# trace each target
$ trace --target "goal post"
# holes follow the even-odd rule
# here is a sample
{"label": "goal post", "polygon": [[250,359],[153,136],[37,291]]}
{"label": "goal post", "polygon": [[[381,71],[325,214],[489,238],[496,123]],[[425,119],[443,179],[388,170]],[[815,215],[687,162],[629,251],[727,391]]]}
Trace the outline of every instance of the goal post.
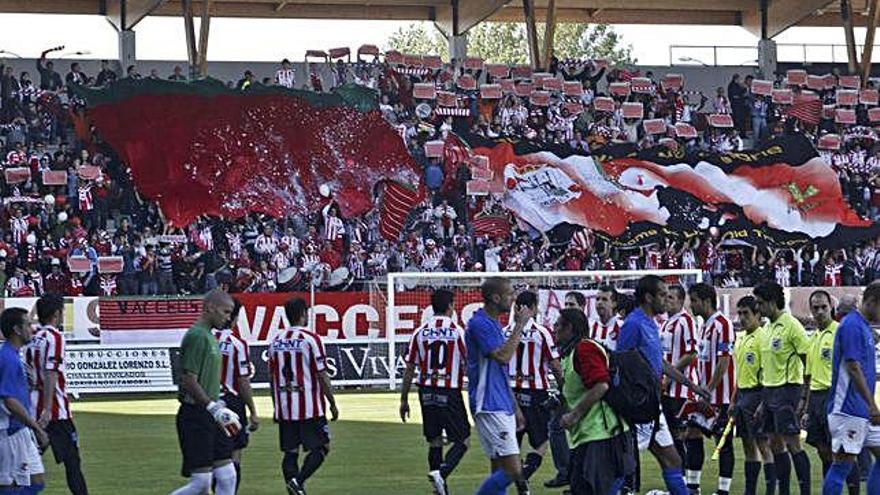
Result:
{"label": "goal post", "polygon": [[[482,306],[480,287],[483,281],[489,278],[501,278],[511,280],[516,293],[526,290],[532,290],[538,294],[538,317],[543,324],[551,327],[564,303],[564,295],[570,291],[580,291],[588,299],[585,311],[589,317],[595,314],[594,296],[600,286],[611,285],[624,293],[632,292],[638,279],[646,275],[657,275],[669,283],[679,284],[686,287],[702,281],[701,270],[676,270],[562,271],[532,272],[461,272],[449,273],[427,272],[397,272],[388,274],[384,304],[384,334],[387,343],[388,363],[395,363],[394,369],[401,369],[406,346],[414,330],[433,315],[430,303],[431,292],[440,288],[451,289],[455,294],[455,313],[453,319],[464,327],[472,314]],[[389,375],[389,388],[395,390],[399,383],[394,370]]]}

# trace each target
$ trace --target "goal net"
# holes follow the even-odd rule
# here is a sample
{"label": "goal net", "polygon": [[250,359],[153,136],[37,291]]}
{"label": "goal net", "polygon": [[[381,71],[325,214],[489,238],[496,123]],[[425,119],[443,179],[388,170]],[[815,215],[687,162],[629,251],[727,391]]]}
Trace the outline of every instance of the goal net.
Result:
{"label": "goal net", "polygon": [[[430,302],[432,291],[443,288],[452,290],[455,294],[453,319],[465,327],[469,319],[482,305],[480,287],[485,278],[494,277],[510,279],[516,294],[526,290],[536,291],[538,298],[538,309],[536,319],[545,326],[551,327],[564,307],[565,294],[576,290],[586,297],[585,311],[589,320],[596,316],[595,296],[600,286],[611,285],[624,295],[631,295],[639,278],[651,274],[658,275],[669,284],[678,284],[686,288],[702,280],[700,270],[639,270],[635,271],[593,271],[472,273],[426,273],[414,272],[392,273],[388,275],[384,296],[379,299],[375,293],[373,303],[378,310],[384,309],[384,335],[386,339],[389,362],[396,363],[397,372],[389,375],[389,385],[392,389],[396,387],[403,369],[406,346],[414,330],[434,315]],[[507,316],[502,315],[502,324]]]}

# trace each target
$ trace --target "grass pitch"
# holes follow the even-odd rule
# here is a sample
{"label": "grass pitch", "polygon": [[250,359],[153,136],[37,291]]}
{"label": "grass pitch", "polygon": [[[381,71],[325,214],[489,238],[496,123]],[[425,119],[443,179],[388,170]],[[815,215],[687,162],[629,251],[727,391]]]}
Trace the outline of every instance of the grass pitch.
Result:
{"label": "grass pitch", "polygon": [[[410,399],[413,415],[405,425],[398,418],[398,393],[337,393],[340,421],[331,424],[332,443],[329,457],[307,486],[310,495],[341,495],[354,494],[377,495],[421,495],[432,493],[427,478],[427,449],[422,436],[417,394],[413,393]],[[174,419],[178,401],[171,395],[160,398],[122,398],[85,400],[74,403],[74,418],[80,437],[84,471],[92,495],[156,495],[169,493],[186,481],[179,474],[181,457],[178,449]],[[259,396],[256,403],[262,419],[261,429],[253,434],[243,459],[242,495],[283,494],[277,427],[271,420],[271,404],[269,396]],[[450,479],[450,492],[455,495],[472,494],[488,471],[488,463],[475,436],[469,451]],[[67,493],[63,469],[55,464],[49,452],[44,455],[48,479],[45,495],[61,495]],[[642,492],[663,487],[656,461],[648,455],[642,458]],[[532,480],[533,494],[559,494],[562,490],[546,490],[542,483],[556,474],[548,451],[545,461]],[[707,459],[703,479],[703,493],[713,493],[717,478],[717,464]],[[738,452],[733,492],[741,492],[743,481],[741,452]],[[819,463],[810,447],[815,490],[821,486]]]}

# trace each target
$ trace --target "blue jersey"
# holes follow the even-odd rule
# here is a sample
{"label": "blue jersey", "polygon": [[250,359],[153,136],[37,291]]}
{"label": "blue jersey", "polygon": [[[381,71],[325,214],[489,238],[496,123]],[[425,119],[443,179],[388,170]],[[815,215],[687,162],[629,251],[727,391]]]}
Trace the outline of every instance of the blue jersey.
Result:
{"label": "blue jersey", "polygon": [[471,413],[476,414],[482,412],[501,412],[511,414],[515,414],[515,408],[508,380],[508,363],[501,364],[489,355],[506,343],[502,328],[498,321],[488,316],[483,309],[479,309],[468,322],[465,336],[467,349],[468,371],[468,388]]}
{"label": "blue jersey", "polygon": [[[7,341],[0,348],[0,401],[8,398],[15,398],[31,415],[32,413],[27,374],[19,351]],[[4,430],[10,435],[25,427],[18,419],[11,415],[8,409],[0,402],[0,429]]]}
{"label": "blue jersey", "polygon": [[876,379],[876,353],[872,330],[869,324],[859,311],[852,311],[841,322],[835,334],[833,351],[832,368],[831,395],[827,404],[828,413],[839,413],[869,419],[868,405],[856,389],[846,366],[847,362],[853,361],[858,362],[861,367],[870,395],[874,395]]}
{"label": "blue jersey", "polygon": [[641,308],[637,308],[627,316],[620,330],[616,351],[618,352],[637,349],[654,370],[659,378],[663,374],[663,357],[658,328],[654,320],[646,315]]}

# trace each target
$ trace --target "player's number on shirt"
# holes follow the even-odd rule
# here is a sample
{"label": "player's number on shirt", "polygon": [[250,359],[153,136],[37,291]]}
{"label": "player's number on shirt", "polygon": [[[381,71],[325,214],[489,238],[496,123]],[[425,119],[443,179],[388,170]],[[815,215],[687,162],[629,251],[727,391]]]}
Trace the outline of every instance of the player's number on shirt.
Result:
{"label": "player's number on shirt", "polygon": [[450,353],[448,351],[446,343],[442,341],[435,341],[429,346],[430,357],[429,361],[432,369],[436,370],[448,368],[448,361],[450,357]]}

